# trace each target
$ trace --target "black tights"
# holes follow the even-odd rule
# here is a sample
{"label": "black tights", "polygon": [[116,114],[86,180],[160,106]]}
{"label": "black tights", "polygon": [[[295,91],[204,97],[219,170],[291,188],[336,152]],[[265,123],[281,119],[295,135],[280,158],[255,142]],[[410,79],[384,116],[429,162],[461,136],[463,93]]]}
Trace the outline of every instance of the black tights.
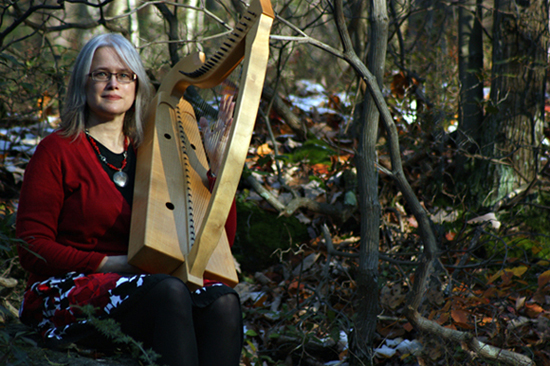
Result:
{"label": "black tights", "polygon": [[212,366],[235,366],[239,364],[242,346],[243,332],[241,309],[238,297],[232,294],[223,295],[205,308],[193,308],[190,293],[185,284],[174,276],[163,280],[148,292],[147,296],[136,304],[127,312],[116,318],[120,323],[123,332],[144,343],[147,348],[151,348],[162,357],[155,364],[171,366]]}

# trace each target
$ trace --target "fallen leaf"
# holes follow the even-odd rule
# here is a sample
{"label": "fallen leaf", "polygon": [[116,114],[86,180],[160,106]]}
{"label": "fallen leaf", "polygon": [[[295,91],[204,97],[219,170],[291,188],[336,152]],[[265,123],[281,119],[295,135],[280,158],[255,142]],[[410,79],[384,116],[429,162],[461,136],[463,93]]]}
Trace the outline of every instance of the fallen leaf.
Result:
{"label": "fallen leaf", "polygon": [[501,276],[503,272],[502,270],[499,270],[488,279],[487,284],[491,284],[493,282]]}
{"label": "fallen leaf", "polygon": [[529,317],[534,318],[538,317],[540,314],[544,312],[544,310],[540,305],[536,304],[526,304],[525,307],[526,313]]}
{"label": "fallen leaf", "polygon": [[524,306],[526,299],[526,297],[518,297],[516,300],[516,306],[515,304],[516,310],[518,310]]}
{"label": "fallen leaf", "polygon": [[507,329],[510,330],[516,329],[524,326],[529,324],[531,322],[530,319],[527,318],[523,316],[520,316],[520,317],[510,320],[507,325]]}
{"label": "fallen leaf", "polygon": [[520,277],[528,270],[528,267],[526,266],[519,266],[507,271],[512,272],[515,276]]}
{"label": "fallen leaf", "polygon": [[384,286],[381,291],[380,300],[381,304],[386,307],[390,309],[395,309],[399,306],[404,302],[406,298],[406,294],[400,284],[396,284],[391,287],[387,286]]}
{"label": "fallen leaf", "polygon": [[449,318],[449,314],[447,313],[443,313],[436,319],[436,323],[439,323],[437,324],[442,325],[448,322]]}
{"label": "fallen leaf", "polygon": [[267,143],[265,143],[257,147],[257,154],[262,156],[271,154],[273,151],[269,146]]}
{"label": "fallen leaf", "polygon": [[495,214],[493,213],[489,213],[472,219],[466,222],[469,224],[477,224],[485,222],[490,222],[492,227],[495,229],[499,229],[501,225],[500,221],[497,219]]}
{"label": "fallen leaf", "polygon": [[289,284],[288,288],[289,292],[293,292],[292,291],[295,293],[298,289],[303,290],[305,287],[306,286],[302,283],[297,282],[299,281],[293,281]]}
{"label": "fallen leaf", "polygon": [[495,287],[491,287],[483,292],[482,296],[487,299],[494,297],[497,292],[497,289]]}
{"label": "fallen leaf", "polygon": [[541,289],[547,284],[550,282],[550,270],[548,270],[539,275],[538,280],[538,285],[539,289]]}
{"label": "fallen leaf", "polygon": [[448,232],[445,234],[445,238],[449,241],[455,240],[454,239],[456,235],[456,233],[452,232]]}
{"label": "fallen leaf", "polygon": [[474,327],[469,321],[468,317],[468,313],[466,311],[458,309],[454,309],[456,310],[451,310],[451,316],[455,324],[460,327],[468,329],[473,329]]}
{"label": "fallen leaf", "polygon": [[502,285],[506,285],[510,284],[511,281],[514,274],[510,271],[506,270],[502,273],[501,277],[502,279]]}
{"label": "fallen leaf", "polygon": [[330,157],[331,161],[331,162],[333,165],[344,164],[348,161],[350,160],[351,155],[334,155]]}
{"label": "fallen leaf", "polygon": [[312,170],[318,175],[325,175],[329,174],[329,171],[327,165],[319,163],[320,164],[315,164],[311,166]]}
{"label": "fallen leaf", "polygon": [[478,324],[482,326],[492,323],[494,320],[494,318],[492,317],[483,317],[482,319],[478,321]]}

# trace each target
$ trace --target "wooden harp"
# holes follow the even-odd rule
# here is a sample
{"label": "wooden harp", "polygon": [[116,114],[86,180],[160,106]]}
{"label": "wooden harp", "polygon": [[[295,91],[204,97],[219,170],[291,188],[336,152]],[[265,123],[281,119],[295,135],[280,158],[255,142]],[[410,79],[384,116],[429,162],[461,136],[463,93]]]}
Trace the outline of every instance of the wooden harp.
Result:
{"label": "wooden harp", "polygon": [[[201,53],[187,57],[174,66],[164,78],[156,95],[149,107],[143,142],[138,151],[128,257],[128,262],[150,273],[168,273],[180,278],[193,288],[203,286],[203,276],[234,286],[239,282],[225,232],[224,225],[234,198],[252,135],[263,86],[269,52],[269,36],[274,14],[269,0],[254,0],[218,51],[206,61]],[[219,84],[242,62],[242,74],[234,112],[234,118],[221,168],[211,194],[206,174],[209,169],[193,107],[182,95],[191,84],[199,88],[210,88]]]}

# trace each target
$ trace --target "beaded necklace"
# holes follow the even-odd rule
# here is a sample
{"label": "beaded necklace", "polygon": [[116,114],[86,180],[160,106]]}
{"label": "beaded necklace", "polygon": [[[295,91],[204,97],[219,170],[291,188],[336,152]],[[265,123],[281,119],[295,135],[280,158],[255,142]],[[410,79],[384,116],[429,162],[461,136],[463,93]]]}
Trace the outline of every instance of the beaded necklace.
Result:
{"label": "beaded necklace", "polygon": [[104,163],[110,168],[117,171],[113,176],[114,183],[123,188],[127,183],[128,177],[127,173],[123,172],[123,170],[127,163],[128,142],[128,138],[125,136],[124,145],[124,151],[123,155],[124,159],[120,168],[115,167],[115,166],[108,162],[105,156],[101,154],[101,153],[95,139],[91,136],[87,130],[85,132],[87,137],[97,154],[100,160]]}

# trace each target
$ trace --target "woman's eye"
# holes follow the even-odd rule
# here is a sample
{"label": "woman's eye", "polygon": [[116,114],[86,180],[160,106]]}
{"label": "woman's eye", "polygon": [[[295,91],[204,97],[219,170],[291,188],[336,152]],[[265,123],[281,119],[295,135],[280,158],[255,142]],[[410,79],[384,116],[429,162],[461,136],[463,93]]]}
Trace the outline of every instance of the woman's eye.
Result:
{"label": "woman's eye", "polygon": [[96,73],[95,71],[95,76],[101,78],[107,78],[108,76],[108,74],[104,71],[97,71]]}

